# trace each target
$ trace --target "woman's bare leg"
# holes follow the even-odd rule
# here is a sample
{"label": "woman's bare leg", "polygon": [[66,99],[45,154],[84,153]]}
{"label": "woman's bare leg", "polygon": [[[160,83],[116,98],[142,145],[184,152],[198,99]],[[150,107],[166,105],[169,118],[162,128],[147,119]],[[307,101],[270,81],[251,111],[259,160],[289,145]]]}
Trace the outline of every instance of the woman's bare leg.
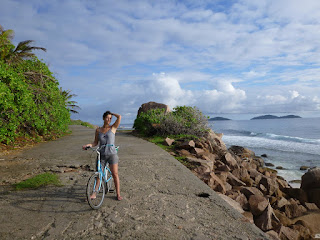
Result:
{"label": "woman's bare leg", "polygon": [[122,200],[123,199],[120,194],[120,184],[118,172],[118,164],[110,164],[109,167],[110,165],[110,170],[111,170],[114,181],[115,186],[117,195],[117,199],[120,200]]}

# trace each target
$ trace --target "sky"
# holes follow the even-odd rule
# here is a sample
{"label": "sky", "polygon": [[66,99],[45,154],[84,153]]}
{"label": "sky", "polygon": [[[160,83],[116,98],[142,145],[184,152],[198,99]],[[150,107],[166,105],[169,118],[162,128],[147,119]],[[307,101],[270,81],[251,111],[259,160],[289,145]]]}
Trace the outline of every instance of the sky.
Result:
{"label": "sky", "polygon": [[35,40],[34,46],[45,47],[48,52],[36,51],[36,55],[48,64],[63,89],[68,90],[77,95],[74,99],[81,108],[78,114],[72,115],[72,119],[79,119],[97,124],[101,122],[103,112],[109,110],[122,115],[124,124],[133,122],[141,104],[151,101],[167,104],[172,109],[176,106],[184,105],[197,107],[205,114],[211,117],[222,116],[234,119],[245,119],[264,114],[284,115],[295,114],[305,117],[320,117],[320,0],[314,0],[187,0],[183,1],[165,0],[116,0],[1,0],[0,9],[0,24],[6,29],[13,29],[15,33],[14,44],[24,40]]}

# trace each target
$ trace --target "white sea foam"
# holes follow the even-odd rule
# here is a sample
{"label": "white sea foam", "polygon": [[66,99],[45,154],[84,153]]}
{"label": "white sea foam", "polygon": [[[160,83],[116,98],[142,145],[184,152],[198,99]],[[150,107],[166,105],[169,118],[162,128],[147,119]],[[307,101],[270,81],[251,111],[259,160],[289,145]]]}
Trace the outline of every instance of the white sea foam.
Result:
{"label": "white sea foam", "polygon": [[[277,170],[279,175],[285,178],[288,182],[294,180],[301,180],[301,176],[306,172],[300,170],[300,167],[306,165],[310,167],[319,166],[320,162],[320,149],[319,145],[317,145],[299,142],[290,142],[281,140],[269,139],[259,137],[239,136],[229,136],[223,135],[223,141],[229,146],[234,145],[238,145],[250,148],[252,150],[257,154],[267,153],[268,157],[264,161],[272,163],[276,166],[274,167],[280,166],[284,168],[284,170]],[[298,183],[289,183],[293,187],[298,187],[301,185]]]}
{"label": "white sea foam", "polygon": [[252,148],[261,148],[280,151],[293,152],[312,154],[320,155],[320,146],[316,144],[312,144],[304,142],[300,142],[286,141],[275,139],[270,139],[261,137],[239,136],[232,136],[224,135],[223,137],[223,141],[228,145],[233,145],[248,146]]}

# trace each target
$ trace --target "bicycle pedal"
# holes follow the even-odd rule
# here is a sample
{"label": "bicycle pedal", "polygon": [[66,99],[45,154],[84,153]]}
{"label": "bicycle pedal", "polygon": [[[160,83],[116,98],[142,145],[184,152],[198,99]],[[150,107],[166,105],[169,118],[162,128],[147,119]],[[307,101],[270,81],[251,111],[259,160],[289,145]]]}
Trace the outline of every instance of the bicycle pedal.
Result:
{"label": "bicycle pedal", "polygon": [[109,192],[112,193],[114,192],[114,189],[109,189]]}

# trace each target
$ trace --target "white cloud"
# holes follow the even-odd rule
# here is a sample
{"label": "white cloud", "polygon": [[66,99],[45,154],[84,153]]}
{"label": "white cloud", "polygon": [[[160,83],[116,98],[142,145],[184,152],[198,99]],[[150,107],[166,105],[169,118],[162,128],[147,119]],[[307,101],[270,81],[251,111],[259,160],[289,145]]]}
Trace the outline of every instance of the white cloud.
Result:
{"label": "white cloud", "polygon": [[245,76],[243,77],[249,78],[253,78],[262,77],[266,76],[266,72],[259,72],[252,70],[248,71],[250,72],[245,72],[241,73]]}

